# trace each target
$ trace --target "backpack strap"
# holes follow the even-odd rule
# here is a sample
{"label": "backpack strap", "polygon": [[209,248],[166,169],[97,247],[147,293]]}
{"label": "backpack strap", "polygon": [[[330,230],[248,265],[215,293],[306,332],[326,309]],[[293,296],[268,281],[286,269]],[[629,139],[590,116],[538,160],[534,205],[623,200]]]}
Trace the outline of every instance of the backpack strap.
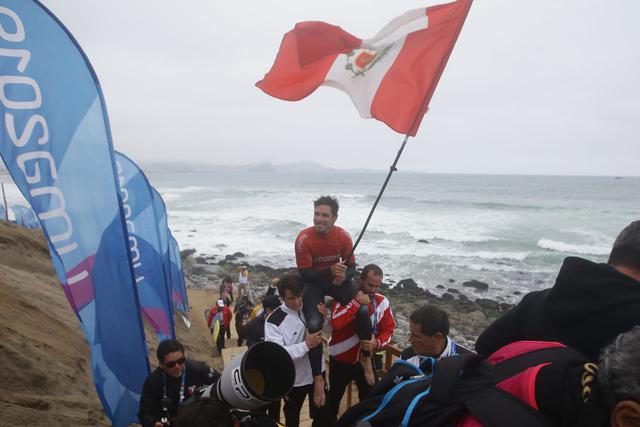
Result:
{"label": "backpack strap", "polygon": [[536,366],[545,363],[565,363],[573,361],[580,362],[586,362],[587,358],[581,353],[568,347],[549,347],[528,352],[500,362],[493,366],[493,370],[496,382],[496,384],[519,373],[530,367]]}
{"label": "backpack strap", "polygon": [[529,405],[512,395],[499,388],[493,386],[480,393],[464,402],[465,406],[482,425],[488,427],[511,427],[516,424],[520,427],[553,427],[552,423],[539,412]]}
{"label": "backpack strap", "polygon": [[376,416],[390,403],[393,398],[402,388],[406,386],[417,382],[424,381],[429,378],[426,376],[420,376],[422,377],[412,379],[402,382],[394,387],[386,393],[382,401],[376,410],[367,416],[363,417],[360,421],[368,421],[372,419]]}
{"label": "backpack strap", "polygon": [[431,385],[431,400],[441,403],[449,402],[450,393],[454,388],[465,368],[474,369],[480,365],[485,364],[489,367],[487,362],[479,355],[470,353],[447,357],[438,360],[434,368],[434,373]]}

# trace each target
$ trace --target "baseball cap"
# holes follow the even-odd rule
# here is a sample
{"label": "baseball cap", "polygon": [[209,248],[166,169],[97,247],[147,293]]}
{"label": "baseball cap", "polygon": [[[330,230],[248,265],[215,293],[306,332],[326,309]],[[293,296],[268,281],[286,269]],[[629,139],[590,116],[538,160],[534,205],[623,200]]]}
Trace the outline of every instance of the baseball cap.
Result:
{"label": "baseball cap", "polygon": [[224,307],[224,305],[225,305],[223,300],[221,299],[220,298],[217,302],[217,305],[220,307]]}

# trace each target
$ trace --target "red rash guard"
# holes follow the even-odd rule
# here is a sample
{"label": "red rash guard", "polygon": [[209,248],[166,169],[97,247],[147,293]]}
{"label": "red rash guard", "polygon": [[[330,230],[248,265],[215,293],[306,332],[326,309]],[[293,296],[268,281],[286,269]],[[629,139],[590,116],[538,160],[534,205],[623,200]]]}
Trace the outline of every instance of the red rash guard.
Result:
{"label": "red rash guard", "polygon": [[[334,226],[328,234],[324,235],[317,232],[313,226],[301,231],[295,241],[295,249],[297,268],[304,269],[324,270],[348,256],[352,248],[352,240],[348,233],[340,227]],[[344,263],[347,265],[355,264],[355,257],[353,255]]]}

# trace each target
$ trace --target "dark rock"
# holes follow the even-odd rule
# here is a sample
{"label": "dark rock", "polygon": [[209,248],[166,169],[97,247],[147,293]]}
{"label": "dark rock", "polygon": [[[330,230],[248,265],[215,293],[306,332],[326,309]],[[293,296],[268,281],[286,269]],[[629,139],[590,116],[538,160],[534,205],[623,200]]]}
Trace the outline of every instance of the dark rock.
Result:
{"label": "dark rock", "polygon": [[517,291],[517,290],[513,292],[513,295],[522,295],[522,292],[521,291]]}
{"label": "dark rock", "polygon": [[412,278],[400,280],[394,287],[393,290],[395,291],[394,293],[404,294],[411,297],[426,298],[431,298],[435,297],[432,293],[427,290],[420,288],[419,286]]}
{"label": "dark rock", "polygon": [[467,281],[462,284],[465,287],[469,287],[474,288],[479,291],[484,291],[488,290],[489,286],[489,285],[483,282],[481,282],[477,280],[470,280],[472,281]]}
{"label": "dark rock", "polygon": [[424,239],[418,239],[417,241],[418,243],[422,243],[429,244],[430,242],[428,240]]}
{"label": "dark rock", "polygon": [[236,257],[232,255],[226,255],[225,258],[225,260],[230,261],[236,260]]}
{"label": "dark rock", "polygon": [[479,298],[475,300],[475,303],[482,308],[493,310],[499,310],[500,306],[501,305],[497,302],[493,300],[485,298]]}
{"label": "dark rock", "polygon": [[453,288],[449,288],[448,290],[447,288],[447,292],[454,294],[458,294],[461,292],[458,290]]}
{"label": "dark rock", "polygon": [[205,258],[201,256],[197,256],[199,257],[195,257],[195,262],[198,263],[202,264],[206,263],[206,258]]}
{"label": "dark rock", "polygon": [[246,255],[241,252],[235,252],[233,255],[234,257],[239,258],[244,258],[245,256]]}
{"label": "dark rock", "polygon": [[218,244],[214,247],[218,248],[222,248],[227,247],[227,245],[225,244],[220,243],[222,244]]}
{"label": "dark rock", "polygon": [[188,231],[191,232],[194,233],[192,232],[197,232],[197,229],[192,229]]}
{"label": "dark rock", "polygon": [[445,289],[445,286],[441,285],[440,285],[435,286],[439,289]]}
{"label": "dark rock", "polygon": [[448,301],[451,301],[455,299],[455,298],[452,294],[448,293],[445,292],[441,297],[441,299]]}
{"label": "dark rock", "polygon": [[450,283],[455,283],[455,280],[450,278],[448,281]]}
{"label": "dark rock", "polygon": [[196,250],[194,249],[188,249],[180,251],[180,254],[181,258],[184,262],[185,259],[196,252]]}
{"label": "dark rock", "polygon": [[515,305],[507,303],[501,303],[500,305],[500,309],[503,311],[507,311],[513,308]]}
{"label": "dark rock", "polygon": [[458,299],[461,301],[468,301],[468,297],[465,295],[461,293],[458,295]]}

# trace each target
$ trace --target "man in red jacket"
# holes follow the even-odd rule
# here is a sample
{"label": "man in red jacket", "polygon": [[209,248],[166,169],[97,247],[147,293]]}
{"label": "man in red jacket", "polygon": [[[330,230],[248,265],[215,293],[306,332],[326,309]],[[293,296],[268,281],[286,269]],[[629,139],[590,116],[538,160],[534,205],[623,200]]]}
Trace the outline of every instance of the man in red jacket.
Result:
{"label": "man in red jacket", "polygon": [[231,310],[227,307],[222,299],[218,299],[216,306],[210,308],[207,322],[210,329],[212,328],[214,319],[216,318],[222,322],[218,335],[216,338],[216,347],[221,356],[221,351],[225,346],[225,331],[229,329],[233,314]]}
{"label": "man in red jacket", "polygon": [[383,273],[380,267],[374,264],[369,264],[364,267],[358,280],[359,290],[355,297],[344,306],[334,299],[331,308],[331,319],[332,333],[329,343],[330,365],[330,394],[329,399],[333,416],[337,415],[338,409],[346,388],[351,381],[355,380],[358,388],[359,400],[364,399],[369,393],[375,381],[371,357],[372,353],[382,349],[389,344],[394,331],[395,323],[388,299],[377,292],[382,282]]}

